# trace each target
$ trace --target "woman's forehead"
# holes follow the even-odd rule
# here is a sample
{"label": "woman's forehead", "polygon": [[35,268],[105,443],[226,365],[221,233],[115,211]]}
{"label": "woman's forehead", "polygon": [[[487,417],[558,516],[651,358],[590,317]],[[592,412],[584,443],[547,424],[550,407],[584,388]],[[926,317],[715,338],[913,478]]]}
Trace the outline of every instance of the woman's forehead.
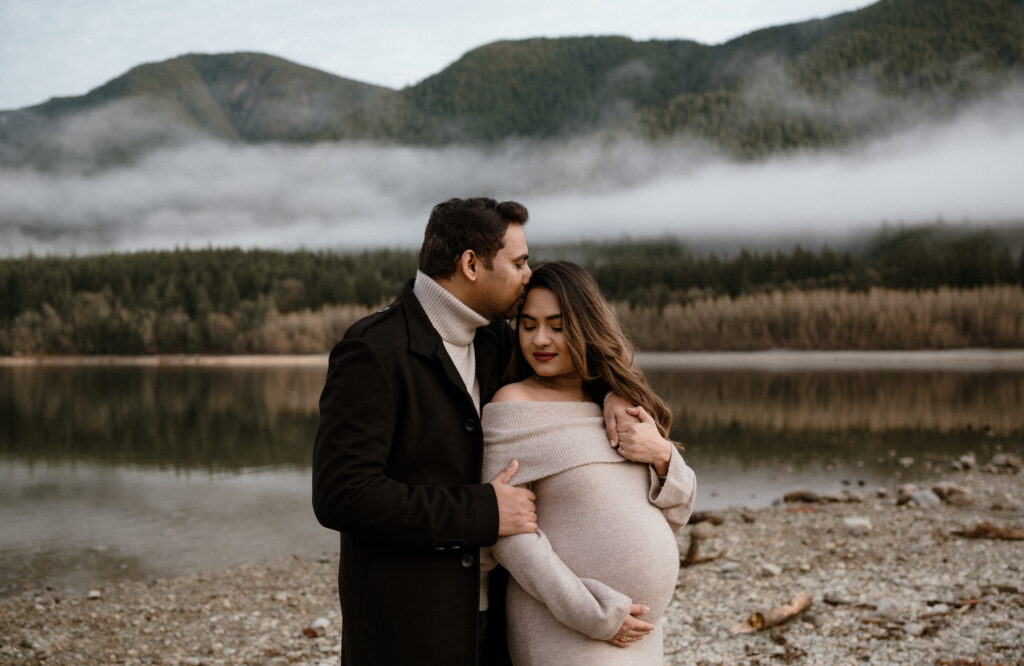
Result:
{"label": "woman's forehead", "polygon": [[547,289],[542,287],[536,287],[529,291],[523,306],[522,313],[537,319],[546,318],[560,313],[560,305],[554,293]]}

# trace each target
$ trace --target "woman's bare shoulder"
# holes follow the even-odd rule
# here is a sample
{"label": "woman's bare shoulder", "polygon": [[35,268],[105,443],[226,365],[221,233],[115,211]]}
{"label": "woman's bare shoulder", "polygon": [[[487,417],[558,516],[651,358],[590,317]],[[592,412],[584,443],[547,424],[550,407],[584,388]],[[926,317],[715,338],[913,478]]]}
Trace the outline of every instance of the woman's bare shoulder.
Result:
{"label": "woman's bare shoulder", "polygon": [[492,403],[499,402],[526,401],[532,401],[534,398],[531,390],[525,381],[521,381],[505,385],[495,393],[491,400]]}

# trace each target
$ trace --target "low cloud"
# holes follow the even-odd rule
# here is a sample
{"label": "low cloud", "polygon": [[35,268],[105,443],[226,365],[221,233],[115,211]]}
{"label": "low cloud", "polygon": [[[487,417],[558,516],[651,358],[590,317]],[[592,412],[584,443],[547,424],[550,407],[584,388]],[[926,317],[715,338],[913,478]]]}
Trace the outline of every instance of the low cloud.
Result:
{"label": "low cloud", "polygon": [[[487,195],[524,202],[531,211],[530,238],[537,243],[671,235],[742,242],[773,237],[841,239],[884,222],[1011,222],[1024,220],[1024,189],[1019,186],[1024,140],[1021,94],[1015,91],[944,124],[928,126],[842,151],[799,153],[758,162],[736,163],[692,142],[674,140],[653,144],[625,138],[577,139],[558,142],[515,142],[488,149],[462,147],[426,148],[365,144],[245,145],[193,139],[153,150],[130,166],[103,168],[70,165],[52,173],[10,168],[0,170],[0,253],[10,255],[215,246],[340,249],[379,246],[418,246],[431,205],[453,196]],[[67,127],[66,145],[87,146],[89,126]]]}

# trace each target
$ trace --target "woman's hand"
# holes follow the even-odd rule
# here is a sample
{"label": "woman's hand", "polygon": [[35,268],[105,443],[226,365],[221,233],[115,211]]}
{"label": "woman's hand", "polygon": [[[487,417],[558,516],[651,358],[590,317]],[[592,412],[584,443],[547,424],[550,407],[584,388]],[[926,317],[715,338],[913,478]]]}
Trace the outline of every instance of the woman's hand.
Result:
{"label": "woman's hand", "polygon": [[627,409],[628,413],[636,418],[639,422],[629,423],[620,421],[617,425],[618,446],[617,450],[621,456],[632,461],[652,464],[658,475],[663,477],[667,474],[672,452],[673,443],[662,437],[653,418],[642,408],[637,406]]}
{"label": "woman's hand", "polygon": [[635,603],[631,605],[630,613],[626,618],[623,624],[613,637],[607,641],[618,647],[629,647],[631,643],[640,640],[654,629],[654,625],[638,618],[639,616],[648,614],[650,612],[649,608],[642,604]]}

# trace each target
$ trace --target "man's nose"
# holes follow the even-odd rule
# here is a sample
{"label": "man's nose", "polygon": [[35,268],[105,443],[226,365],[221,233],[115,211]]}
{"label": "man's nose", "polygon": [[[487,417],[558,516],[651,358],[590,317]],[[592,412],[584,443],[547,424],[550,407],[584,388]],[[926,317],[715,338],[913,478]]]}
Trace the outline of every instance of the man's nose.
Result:
{"label": "man's nose", "polygon": [[527,263],[523,272],[523,279],[522,281],[525,286],[528,283],[532,275],[532,270]]}

